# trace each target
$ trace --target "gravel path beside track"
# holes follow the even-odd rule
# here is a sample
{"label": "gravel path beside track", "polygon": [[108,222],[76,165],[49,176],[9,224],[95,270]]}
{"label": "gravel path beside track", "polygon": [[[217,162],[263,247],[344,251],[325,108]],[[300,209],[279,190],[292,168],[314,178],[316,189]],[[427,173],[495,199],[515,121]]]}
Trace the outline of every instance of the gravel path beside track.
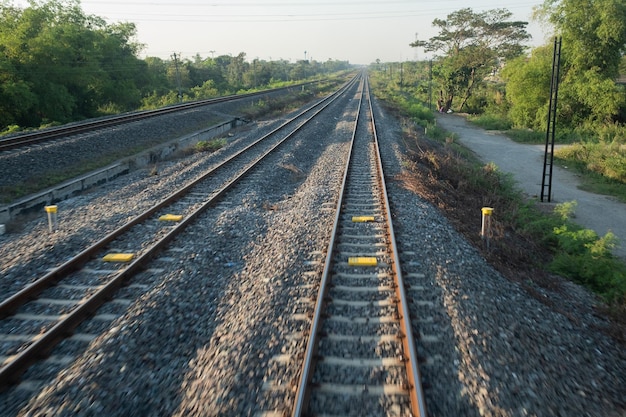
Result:
{"label": "gravel path beside track", "polygon": [[[536,145],[520,144],[497,132],[490,132],[471,125],[463,116],[452,114],[437,114],[437,123],[443,128],[459,135],[459,141],[478,155],[485,163],[493,161],[502,171],[512,174],[520,189],[528,195],[538,200],[541,190],[545,145]],[[626,205],[613,197],[595,194],[580,189],[579,175],[555,163],[553,170],[551,203],[547,203],[547,194],[544,198],[547,204],[553,206],[557,204],[572,201],[577,201],[574,221],[587,228],[593,230],[601,236],[610,231],[618,238],[619,242],[613,253],[626,261]]]}
{"label": "gravel path beside track", "polygon": [[[301,293],[311,279],[308,273],[323,256],[333,213],[332,200],[337,190],[352,115],[336,114],[336,119],[320,123],[276,157],[271,168],[264,169],[232,196],[234,202],[207,216],[173,245],[155,269],[148,271],[155,284],[44,391],[26,404],[17,403],[17,389],[0,393],[0,415],[59,416],[209,416],[249,416],[287,404],[294,393],[261,390],[264,381],[291,380],[296,366],[278,366],[270,359],[285,354],[293,363],[305,347],[283,329],[309,326],[294,315],[302,312],[302,301],[315,292]],[[414,314],[432,316],[432,323],[416,322],[416,330],[438,335],[437,339],[417,341],[426,362],[422,365],[429,416],[566,416],[625,417],[626,411],[626,355],[623,348],[597,330],[604,323],[592,310],[593,297],[572,284],[564,295],[544,292],[546,298],[567,309],[568,318],[495,272],[431,205],[405,189],[394,178],[402,169],[401,131],[397,121],[381,112],[377,118],[397,236],[403,259],[420,268],[424,277],[407,277],[412,288],[424,287],[432,303],[425,314],[424,306],[414,306]],[[58,262],[71,247],[78,248],[162,195],[167,194],[194,166],[206,163],[200,154],[162,165],[158,177],[142,169],[86,194],[64,202],[61,230],[50,237],[44,218],[27,223],[21,233],[0,236],[0,293],[15,289],[29,277],[41,274],[51,263]],[[238,133],[230,142],[247,141],[252,131]]]}

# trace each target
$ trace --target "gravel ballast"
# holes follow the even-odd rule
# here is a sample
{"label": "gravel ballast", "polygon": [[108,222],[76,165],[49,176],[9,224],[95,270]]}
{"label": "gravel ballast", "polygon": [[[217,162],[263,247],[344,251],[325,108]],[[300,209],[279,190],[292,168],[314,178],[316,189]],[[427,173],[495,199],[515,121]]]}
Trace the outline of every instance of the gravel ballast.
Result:
{"label": "gravel ballast", "polygon": [[[284,411],[295,395],[289,387],[299,371],[298,358],[305,346],[306,315],[311,309],[333,219],[335,200],[346,155],[355,105],[346,104],[346,112],[338,111],[295,138],[239,188],[229,193],[228,202],[209,212],[170,247],[152,268],[142,274],[148,289],[34,399],[13,388],[0,394],[0,415],[61,416],[79,415],[118,416],[145,415],[200,416],[213,415],[252,416]],[[622,347],[598,330],[602,321],[587,304],[596,300],[572,283],[565,294],[541,292],[568,309],[568,318],[495,271],[451,226],[438,210],[393,179],[402,171],[403,151],[399,123],[377,107],[377,120],[398,244],[413,305],[418,351],[425,361],[421,365],[429,416],[572,416],[617,417],[626,415],[626,356]],[[25,223],[23,231],[0,236],[0,294],[11,293],[71,253],[148,206],[220,154],[207,158],[200,154],[160,165],[158,176],[142,169],[60,204],[60,230],[50,236],[44,217]],[[246,128],[229,140],[231,147],[261,134]],[[255,125],[266,130],[280,120]]]}

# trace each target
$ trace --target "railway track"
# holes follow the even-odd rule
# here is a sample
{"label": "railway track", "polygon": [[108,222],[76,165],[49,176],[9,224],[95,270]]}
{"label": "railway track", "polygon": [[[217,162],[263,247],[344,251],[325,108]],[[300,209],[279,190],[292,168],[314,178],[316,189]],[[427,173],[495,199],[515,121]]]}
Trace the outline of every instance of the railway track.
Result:
{"label": "railway track", "polygon": [[394,416],[425,416],[426,412],[409,316],[408,304],[400,268],[384,179],[368,85],[365,80],[353,135],[351,150],[345,172],[334,224],[312,321],[292,416],[334,415],[351,416],[383,415]]}
{"label": "railway track", "polygon": [[[5,388],[19,381],[21,375],[33,362],[49,354],[55,345],[69,336],[74,328],[87,318],[96,314],[96,318],[105,319],[107,315],[97,314],[98,309],[114,297],[119,288],[130,284],[134,276],[149,267],[151,259],[204,212],[215,205],[241,180],[245,177],[269,155],[356,84],[356,77],[338,91],[313,105],[246,147],[236,152],[183,188],[134,218],[124,225],[0,303],[0,347],[0,388]],[[142,242],[140,246],[130,242]],[[227,180],[215,180],[219,177]]]}
{"label": "railway track", "polygon": [[[29,146],[78,134],[97,130],[132,122],[188,110],[204,106],[212,105],[247,98],[264,95],[270,92],[277,92],[283,90],[287,90],[298,86],[283,87],[271,90],[237,95],[233,95],[175,105],[160,109],[120,115],[98,120],[94,120],[28,133],[16,135],[4,138],[0,138],[0,152]],[[306,82],[304,85],[311,84]]]}

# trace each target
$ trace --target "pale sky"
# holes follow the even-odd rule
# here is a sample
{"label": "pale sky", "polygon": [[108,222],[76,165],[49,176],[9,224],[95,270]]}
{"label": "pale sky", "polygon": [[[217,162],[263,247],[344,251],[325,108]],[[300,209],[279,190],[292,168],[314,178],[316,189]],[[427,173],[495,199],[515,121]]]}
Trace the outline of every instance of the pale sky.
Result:
{"label": "pale sky", "polygon": [[[514,14],[514,19],[530,22],[527,31],[533,36],[532,45],[546,44],[546,36],[537,23],[531,21],[532,8],[544,0],[513,0],[509,3],[496,0],[477,0],[470,3],[465,0],[199,0],[168,1],[164,0],[81,0],[82,8],[86,14],[100,16],[108,22],[134,22],[137,27],[137,41],[146,45],[140,56],[156,56],[169,60],[173,53],[180,54],[183,59],[192,59],[197,52],[203,57],[245,53],[248,61],[257,58],[265,60],[285,59],[292,62],[306,58],[324,62],[329,59],[347,61],[353,64],[369,64],[378,59],[384,62],[424,59],[423,50],[409,46],[417,37],[424,41],[437,34],[431,23],[436,18],[445,19],[447,15],[468,6],[477,12],[504,7]],[[16,1],[22,7],[25,1]]]}

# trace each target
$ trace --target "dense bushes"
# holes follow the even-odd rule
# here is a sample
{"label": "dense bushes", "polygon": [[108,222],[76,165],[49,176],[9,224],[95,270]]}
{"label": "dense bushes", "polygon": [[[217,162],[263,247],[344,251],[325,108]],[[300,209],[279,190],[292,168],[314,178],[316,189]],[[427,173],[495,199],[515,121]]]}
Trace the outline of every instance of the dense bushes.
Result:
{"label": "dense bushes", "polygon": [[[550,262],[544,267],[549,271],[564,276],[593,290],[619,309],[626,309],[626,265],[612,255],[611,251],[616,242],[613,234],[609,233],[601,237],[591,230],[583,228],[571,221],[576,207],[575,201],[557,205],[552,213],[545,213],[539,210],[532,201],[524,201],[516,191],[511,180],[491,165],[476,165],[462,157],[463,152],[458,150],[459,146],[451,135],[430,123],[432,114],[420,121],[413,119],[417,113],[409,111],[415,107],[417,100],[400,94],[389,88],[383,77],[372,74],[371,79],[374,93],[379,97],[383,97],[388,105],[398,111],[402,116],[411,118],[414,122],[427,127],[428,137],[442,142],[446,154],[438,156],[429,151],[421,155],[422,160],[432,169],[446,171],[438,174],[431,173],[428,177],[434,177],[437,184],[447,183],[444,189],[462,190],[473,195],[489,195],[489,202],[497,200],[499,225],[505,231],[499,238],[504,239],[509,230],[514,230],[521,236],[531,241],[545,253],[550,255]],[[620,135],[611,129],[604,137],[609,138]],[[458,159],[443,166],[443,161],[453,157]],[[444,197],[439,195],[435,197],[439,202]],[[506,250],[515,251],[514,247]],[[506,247],[506,242],[501,243]]]}
{"label": "dense bushes", "polygon": [[133,23],[108,24],[101,17],[84,15],[78,0],[51,0],[44,2],[28,2],[29,6],[22,9],[11,5],[8,1],[0,2],[0,132],[6,133],[140,109],[151,109],[190,100],[202,99],[268,87],[271,83],[284,84],[350,69],[348,61],[299,61],[292,63],[284,60],[247,62],[245,53],[203,59],[197,55],[191,60],[174,55],[172,61],[150,56],[139,60],[138,55],[143,46],[135,42],[136,28]]}

